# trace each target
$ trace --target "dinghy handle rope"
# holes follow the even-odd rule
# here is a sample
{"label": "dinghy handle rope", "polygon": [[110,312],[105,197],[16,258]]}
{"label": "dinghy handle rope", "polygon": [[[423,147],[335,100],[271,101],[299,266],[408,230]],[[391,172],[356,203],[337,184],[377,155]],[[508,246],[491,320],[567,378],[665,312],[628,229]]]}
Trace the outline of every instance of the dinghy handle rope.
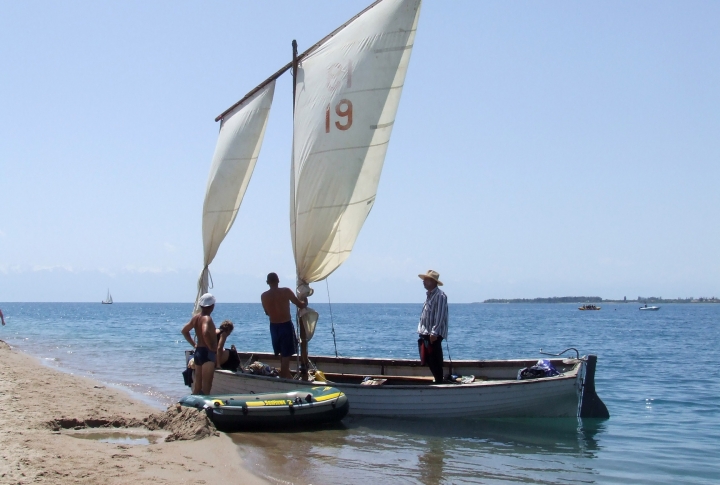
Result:
{"label": "dinghy handle rope", "polygon": [[450,367],[449,374],[452,375],[453,373],[453,365],[451,356],[449,346],[448,340],[446,338],[446,347],[448,352],[448,356],[450,363]]}
{"label": "dinghy handle rope", "polygon": [[338,355],[336,339],[336,334],[334,328],[334,323],[332,309],[331,304],[331,300],[329,290],[328,277],[324,280],[326,281],[326,285],[328,297],[329,310],[331,321],[331,330],[333,338],[336,360],[338,357]]}
{"label": "dinghy handle rope", "polygon": [[572,347],[566,349],[561,352],[557,353],[553,353],[543,352],[543,351],[542,347],[539,352],[539,353],[543,355],[552,356],[558,357],[567,352],[570,350],[574,350],[576,353],[576,358],[579,360],[587,360],[581,358],[577,349]]}

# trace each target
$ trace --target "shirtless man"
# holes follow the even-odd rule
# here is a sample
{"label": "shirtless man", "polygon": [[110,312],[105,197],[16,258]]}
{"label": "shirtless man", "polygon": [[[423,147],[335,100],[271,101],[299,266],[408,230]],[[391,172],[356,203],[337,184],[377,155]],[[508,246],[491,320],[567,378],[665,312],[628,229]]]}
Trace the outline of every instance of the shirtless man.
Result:
{"label": "shirtless man", "polygon": [[[194,357],[195,367],[195,378],[193,394],[209,395],[211,390],[215,367],[216,353],[218,345],[215,326],[211,316],[216,300],[212,294],[206,293],[199,299],[200,313],[196,315],[182,328],[181,332],[185,338],[195,349]],[[195,331],[197,343],[190,336],[191,329]]]}
{"label": "shirtless man", "polygon": [[2,320],[2,324],[4,327],[5,323],[4,316],[1,310],[0,311],[0,320]]}
{"label": "shirtless man", "polygon": [[299,309],[307,307],[307,300],[300,301],[291,289],[279,286],[279,279],[277,273],[269,273],[266,282],[271,288],[260,296],[264,310],[270,321],[270,331],[274,353],[281,356],[281,365],[280,378],[292,378],[290,371],[290,357],[296,354],[297,342],[290,312],[290,301]]}

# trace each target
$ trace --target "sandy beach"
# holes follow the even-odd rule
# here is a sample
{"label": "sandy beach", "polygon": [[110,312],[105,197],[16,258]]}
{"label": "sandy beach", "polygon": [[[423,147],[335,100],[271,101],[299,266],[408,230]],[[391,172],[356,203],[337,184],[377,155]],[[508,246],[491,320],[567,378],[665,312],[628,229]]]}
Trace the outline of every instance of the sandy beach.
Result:
{"label": "sandy beach", "polygon": [[[99,484],[228,483],[261,484],[268,483],[244,469],[240,452],[227,435],[218,433],[203,414],[194,410],[171,407],[165,412],[133,399],[127,394],[86,378],[67,374],[43,365],[33,357],[12,349],[8,344],[0,340],[0,354],[3,364],[0,368],[0,484],[44,483],[61,484]],[[78,435],[106,435],[115,432],[146,439],[151,443],[144,445],[110,443],[94,439],[79,439]]]}

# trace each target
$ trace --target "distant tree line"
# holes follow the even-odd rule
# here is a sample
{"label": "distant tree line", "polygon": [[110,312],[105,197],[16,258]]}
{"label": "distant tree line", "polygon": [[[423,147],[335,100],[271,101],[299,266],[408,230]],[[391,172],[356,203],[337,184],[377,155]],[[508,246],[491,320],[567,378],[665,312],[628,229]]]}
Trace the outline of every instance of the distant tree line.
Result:
{"label": "distant tree line", "polygon": [[653,296],[647,297],[638,296],[638,300],[604,300],[600,297],[594,296],[590,297],[584,296],[568,296],[564,297],[535,298],[531,299],[492,299],[484,300],[483,303],[604,303],[628,303],[632,302],[649,303],[720,303],[720,299],[716,297],[712,297],[665,299]]}
{"label": "distant tree line", "polygon": [[483,303],[600,303],[603,301],[601,297],[593,296],[589,297],[585,296],[567,296],[565,297],[553,297],[545,298],[523,299],[489,299],[484,301]]}

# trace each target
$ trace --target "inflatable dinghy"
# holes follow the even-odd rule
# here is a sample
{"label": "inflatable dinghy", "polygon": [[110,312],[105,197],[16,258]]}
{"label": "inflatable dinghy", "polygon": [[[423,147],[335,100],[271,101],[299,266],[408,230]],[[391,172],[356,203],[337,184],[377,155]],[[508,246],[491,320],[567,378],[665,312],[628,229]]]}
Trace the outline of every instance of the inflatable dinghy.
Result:
{"label": "inflatable dinghy", "polygon": [[215,426],[221,430],[230,430],[248,428],[295,427],[340,421],[348,413],[349,403],[345,394],[336,388],[325,386],[304,388],[284,393],[274,393],[227,395],[191,395],[183,398],[178,402],[184,406],[204,409]]}

